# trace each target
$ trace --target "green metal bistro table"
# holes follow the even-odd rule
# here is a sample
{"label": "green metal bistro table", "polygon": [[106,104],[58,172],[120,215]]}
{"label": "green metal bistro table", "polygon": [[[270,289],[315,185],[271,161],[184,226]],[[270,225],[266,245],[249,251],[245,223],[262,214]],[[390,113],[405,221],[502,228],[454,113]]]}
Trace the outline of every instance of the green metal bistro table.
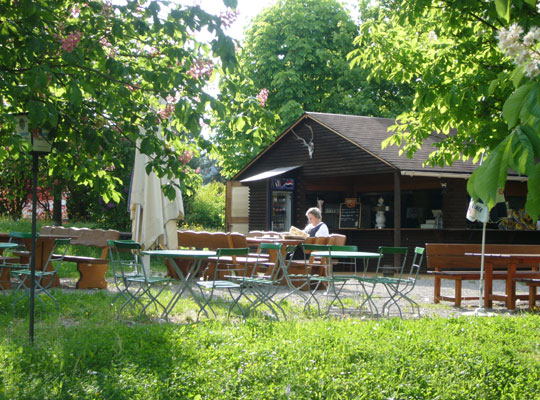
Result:
{"label": "green metal bistro table", "polygon": [[[200,250],[168,250],[150,250],[141,252],[143,255],[167,257],[171,259],[171,264],[178,275],[180,283],[176,292],[171,299],[165,309],[163,317],[167,319],[170,312],[186,290],[191,294],[191,296],[200,308],[202,307],[191,287],[193,280],[197,275],[200,269],[203,260],[216,256],[216,251]],[[184,258],[193,260],[186,274],[184,275],[174,260],[176,258]]]}
{"label": "green metal bistro table", "polygon": [[3,250],[11,248],[15,248],[19,245],[16,243],[4,242],[0,242],[0,266],[2,266],[0,274],[0,288],[7,289],[11,288],[10,279],[10,270],[9,266],[5,264],[5,260],[2,259]]}
{"label": "green metal bistro table", "polygon": [[[333,259],[350,259],[359,260],[363,260],[363,268],[362,277],[365,277],[368,269],[369,260],[374,259],[378,259],[382,256],[380,253],[356,251],[333,251],[330,250],[326,251],[315,251],[310,254],[315,257],[327,258],[329,263],[331,264]],[[339,298],[339,295],[348,279],[356,279],[362,288],[362,290],[366,296],[366,301],[362,302],[362,306],[365,302],[368,302],[369,306],[374,308],[375,311],[378,315],[378,310],[372,299],[373,290],[369,294],[363,282],[357,278],[357,274],[344,276],[339,275],[336,277],[338,281],[342,283],[337,293],[334,288],[334,297],[328,306],[327,313],[329,312],[332,305],[336,300],[342,304]]]}

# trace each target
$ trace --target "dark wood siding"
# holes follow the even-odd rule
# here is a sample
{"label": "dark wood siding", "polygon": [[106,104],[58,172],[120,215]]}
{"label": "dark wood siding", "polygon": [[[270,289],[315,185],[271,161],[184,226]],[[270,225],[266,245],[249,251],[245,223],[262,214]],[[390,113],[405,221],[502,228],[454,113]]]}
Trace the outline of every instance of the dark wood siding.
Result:
{"label": "dark wood siding", "polygon": [[250,184],[249,207],[249,230],[268,230],[268,220],[267,222],[268,214],[268,180],[263,180],[261,181],[257,181]]}
{"label": "dark wood siding", "polygon": [[456,179],[454,180],[444,180],[446,187],[443,191],[443,228],[453,228],[462,229],[466,227],[466,220],[465,216],[467,211],[470,198],[466,190],[467,181],[460,179]]}
{"label": "dark wood siding", "polygon": [[[313,121],[308,121],[314,132],[314,152],[310,160],[307,148],[292,132],[285,136],[257,160],[243,173],[236,178],[241,180],[278,167],[302,165],[302,177],[321,179],[325,177],[375,174],[392,172],[393,168],[384,162],[369,154],[347,140],[339,136]],[[294,132],[300,137],[309,142],[311,138],[311,133],[303,121],[299,126],[294,128]]]}

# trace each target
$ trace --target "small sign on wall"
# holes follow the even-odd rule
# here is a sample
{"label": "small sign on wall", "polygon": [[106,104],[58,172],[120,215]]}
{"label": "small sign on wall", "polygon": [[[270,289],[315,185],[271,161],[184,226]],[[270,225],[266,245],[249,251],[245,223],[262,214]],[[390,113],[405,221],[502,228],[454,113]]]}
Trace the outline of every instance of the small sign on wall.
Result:
{"label": "small sign on wall", "polygon": [[272,181],[272,190],[277,191],[293,191],[294,189],[294,179],[290,178],[273,178]]}
{"label": "small sign on wall", "polygon": [[361,204],[359,203],[352,207],[348,207],[346,202],[341,204],[340,203],[339,224],[339,229],[359,229],[361,221]]}

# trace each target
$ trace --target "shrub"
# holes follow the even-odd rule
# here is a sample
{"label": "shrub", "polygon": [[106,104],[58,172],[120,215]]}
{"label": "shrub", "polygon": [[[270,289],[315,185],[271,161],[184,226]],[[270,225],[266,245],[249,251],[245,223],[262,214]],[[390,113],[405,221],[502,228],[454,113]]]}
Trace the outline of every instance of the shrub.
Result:
{"label": "shrub", "polygon": [[225,227],[225,184],[215,181],[201,187],[191,199],[186,199],[185,210],[185,219],[182,228],[193,227],[203,227],[207,230],[223,230]]}

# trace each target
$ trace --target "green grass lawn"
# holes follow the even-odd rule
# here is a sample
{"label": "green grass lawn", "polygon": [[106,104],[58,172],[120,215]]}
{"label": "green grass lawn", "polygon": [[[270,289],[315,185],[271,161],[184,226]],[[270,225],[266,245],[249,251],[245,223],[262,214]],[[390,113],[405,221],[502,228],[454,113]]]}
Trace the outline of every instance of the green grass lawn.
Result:
{"label": "green grass lawn", "polygon": [[540,397],[540,317],[535,315],[438,319],[400,320],[396,319],[374,320],[312,318],[290,309],[291,319],[277,323],[256,315],[244,322],[234,317],[228,322],[223,318],[193,324],[195,304],[183,298],[171,316],[176,323],[167,323],[154,318],[138,321],[130,310],[117,323],[116,314],[121,302],[106,291],[56,291],[55,295],[60,304],[60,314],[48,300],[45,307],[36,301],[35,344],[30,346],[28,338],[28,304],[22,301],[12,312],[12,296],[0,294],[0,399],[421,399],[532,399]]}

